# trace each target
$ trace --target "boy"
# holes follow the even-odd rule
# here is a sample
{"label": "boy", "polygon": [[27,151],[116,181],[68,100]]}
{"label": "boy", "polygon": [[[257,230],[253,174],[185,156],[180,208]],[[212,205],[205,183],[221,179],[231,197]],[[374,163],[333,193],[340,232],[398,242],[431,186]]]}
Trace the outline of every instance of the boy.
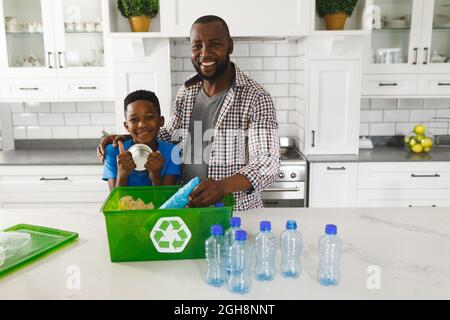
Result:
{"label": "boy", "polygon": [[[103,176],[103,180],[108,181],[110,192],[114,187],[125,186],[171,185],[177,184],[177,180],[180,175],[180,164],[178,147],[172,144],[161,141],[156,139],[160,129],[164,124],[164,118],[160,113],[160,109],[159,100],[153,92],[142,90],[131,92],[124,100],[124,111],[125,117],[124,126],[131,136],[131,139],[119,143],[119,147],[115,149],[112,145],[108,145],[106,149]],[[153,152],[148,157],[145,167],[146,171],[135,171],[136,166],[129,151],[127,151],[132,145],[138,143],[145,144],[151,148]]]}

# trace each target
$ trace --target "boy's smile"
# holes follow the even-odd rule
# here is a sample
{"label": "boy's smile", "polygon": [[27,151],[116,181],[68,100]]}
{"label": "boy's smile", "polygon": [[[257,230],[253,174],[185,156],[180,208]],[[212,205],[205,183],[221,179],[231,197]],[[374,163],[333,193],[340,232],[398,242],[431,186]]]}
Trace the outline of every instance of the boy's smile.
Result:
{"label": "boy's smile", "polygon": [[164,118],[160,116],[157,110],[154,106],[153,103],[145,100],[138,100],[129,104],[125,115],[126,119],[124,126],[133,138],[134,143],[140,143],[148,145],[154,150],[156,151],[156,138],[159,132],[160,127],[164,125]]}

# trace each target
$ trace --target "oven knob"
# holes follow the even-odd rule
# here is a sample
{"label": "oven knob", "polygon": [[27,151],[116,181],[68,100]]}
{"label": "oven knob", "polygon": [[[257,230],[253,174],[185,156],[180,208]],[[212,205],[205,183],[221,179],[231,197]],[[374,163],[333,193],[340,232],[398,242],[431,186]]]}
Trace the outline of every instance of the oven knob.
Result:
{"label": "oven knob", "polygon": [[283,179],[285,176],[286,175],[282,172],[279,173],[279,178]]}
{"label": "oven knob", "polygon": [[292,179],[296,178],[296,173],[291,173],[291,175],[290,175]]}

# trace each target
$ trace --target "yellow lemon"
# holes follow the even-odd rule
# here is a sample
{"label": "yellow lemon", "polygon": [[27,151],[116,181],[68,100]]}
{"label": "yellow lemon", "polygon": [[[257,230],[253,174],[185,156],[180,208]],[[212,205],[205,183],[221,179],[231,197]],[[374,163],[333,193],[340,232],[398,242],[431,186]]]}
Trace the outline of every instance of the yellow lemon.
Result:
{"label": "yellow lemon", "polygon": [[420,125],[416,125],[413,130],[415,134],[416,133],[418,135],[424,134],[426,130],[426,127],[424,125],[418,124]]}
{"label": "yellow lemon", "polygon": [[432,140],[429,138],[425,138],[421,141],[421,145],[425,148],[430,148],[433,144]]}
{"label": "yellow lemon", "polygon": [[418,144],[416,144],[412,146],[411,150],[416,153],[420,153],[424,150],[423,149],[422,145]]}
{"label": "yellow lemon", "polygon": [[417,134],[415,137],[415,139],[417,142],[421,142],[422,140],[426,138],[426,136],[421,134]]}
{"label": "yellow lemon", "polygon": [[414,139],[416,138],[411,138],[409,141],[409,145],[412,146],[413,146],[418,142]]}
{"label": "yellow lemon", "polygon": [[429,152],[431,148],[429,147],[424,147],[423,151],[425,152]]}

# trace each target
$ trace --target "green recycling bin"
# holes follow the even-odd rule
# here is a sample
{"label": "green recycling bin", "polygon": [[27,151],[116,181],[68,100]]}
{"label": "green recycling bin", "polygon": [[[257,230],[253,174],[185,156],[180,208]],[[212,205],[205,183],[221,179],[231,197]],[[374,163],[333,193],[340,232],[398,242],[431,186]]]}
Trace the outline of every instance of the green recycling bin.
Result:
{"label": "green recycling bin", "polygon": [[[214,224],[220,224],[225,229],[229,227],[229,223],[235,202],[231,194],[226,196],[222,201],[225,205],[221,207],[187,208],[177,209],[157,209],[182,186],[147,186],[143,187],[115,187],[104,203],[102,209],[105,218],[111,261],[115,262],[138,261],[189,259],[205,258],[204,242],[210,235],[210,227]],[[134,210],[122,210],[119,206],[119,200],[125,196],[131,196],[135,201],[139,198],[146,204],[152,202],[156,209]]]}

